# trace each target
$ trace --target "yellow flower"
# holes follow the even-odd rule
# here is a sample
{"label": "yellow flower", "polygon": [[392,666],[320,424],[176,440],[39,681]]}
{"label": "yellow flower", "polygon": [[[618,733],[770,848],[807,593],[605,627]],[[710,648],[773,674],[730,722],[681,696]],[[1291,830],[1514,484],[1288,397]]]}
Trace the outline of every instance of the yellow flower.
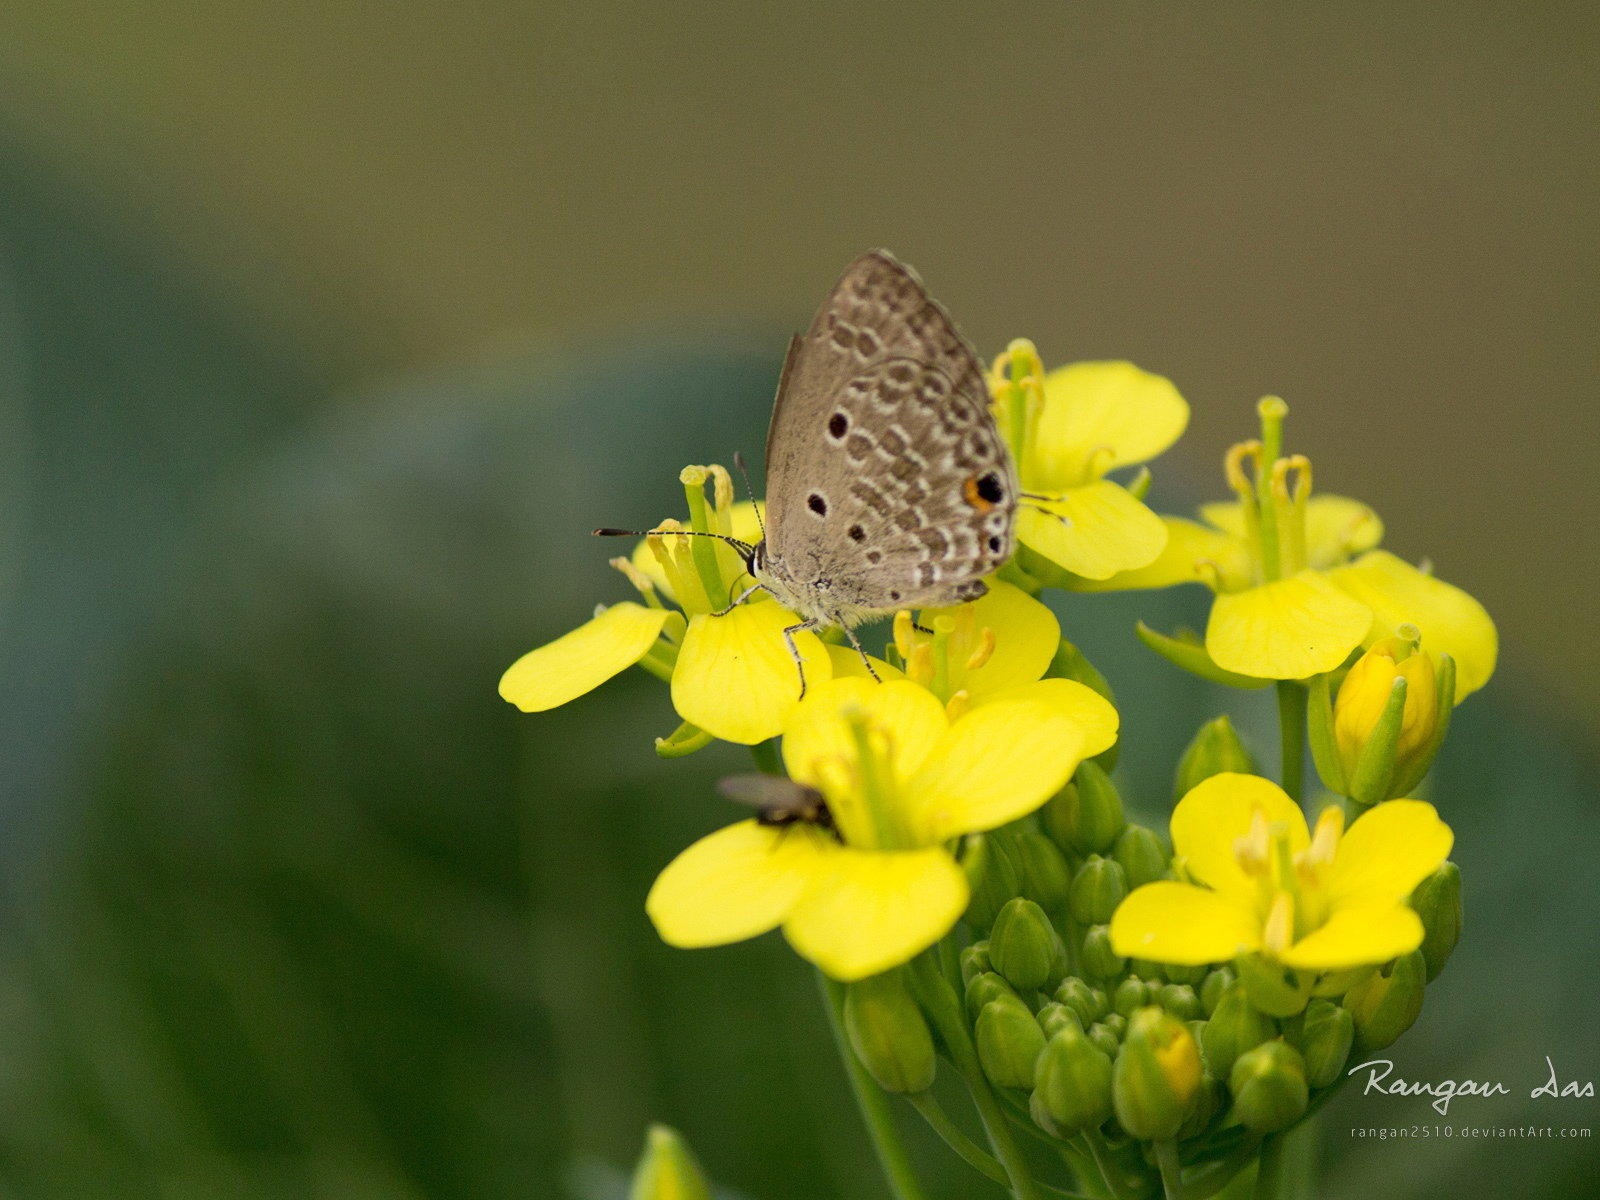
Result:
{"label": "yellow flower", "polygon": [[1226,459],[1228,480],[1240,499],[1201,507],[1204,524],[1168,516],[1166,549],[1150,564],[1078,590],[1119,590],[1204,582],[1216,593],[1205,633],[1205,648],[1216,665],[1234,674],[1265,679],[1301,679],[1338,669],[1353,651],[1392,634],[1401,623],[1415,625],[1434,664],[1446,653],[1456,659],[1456,702],[1486,683],[1495,668],[1498,633],[1484,608],[1470,595],[1376,547],[1383,536],[1383,524],[1369,506],[1345,497],[1311,494],[1311,465],[1304,456],[1281,457],[1282,423],[1288,407],[1279,399],[1262,400],[1263,439],[1233,446]]}
{"label": "yellow flower", "polygon": [[1405,700],[1393,753],[1396,769],[1404,771],[1431,742],[1438,727],[1438,686],[1431,658],[1417,652],[1416,641],[1397,636],[1379,640],[1353,665],[1340,686],[1333,705],[1333,730],[1338,751],[1347,778],[1353,778],[1369,741],[1391,697],[1395,679],[1407,679]]}
{"label": "yellow flower", "polygon": [[1143,463],[1168,449],[1184,431],[1190,414],[1186,403],[1170,380],[1121,361],[1076,363],[1046,374],[1032,343],[1018,339],[994,364],[990,381],[996,420],[1012,449],[1023,491],[1032,497],[1017,513],[1017,536],[1023,546],[1070,574],[1097,581],[1147,564],[1160,553],[1167,537],[1163,523],[1130,490],[1104,477],[1115,468]]}
{"label": "yellow flower", "polygon": [[[567,634],[522,656],[501,678],[500,695],[525,712],[546,711],[585,694],[635,663],[670,681],[673,705],[686,723],[722,740],[751,745],[776,736],[799,695],[800,676],[781,633],[798,618],[762,593],[724,613],[752,581],[735,547],[710,537],[650,536],[639,544],[631,558],[612,561],[639,592],[644,603],[624,602],[599,611],[594,619]],[[734,505],[732,483],[723,467],[687,467],[681,475],[690,507],[690,524],[664,521],[655,530],[665,534],[684,528],[727,535],[750,544],[761,536],[753,503]],[[795,635],[808,684],[828,679],[837,660],[845,672],[861,671],[855,654],[825,645],[812,633]],[[704,490],[709,481],[714,493],[709,503]]]}
{"label": "yellow flower", "polygon": [[1428,803],[1403,798],[1378,805],[1345,829],[1343,811],[1335,806],[1322,812],[1313,837],[1299,808],[1274,784],[1257,776],[1229,773],[1208,778],[1189,792],[1173,812],[1171,830],[1176,859],[1192,882],[1159,881],[1138,888],[1117,908],[1111,923],[1112,946],[1119,955],[1193,966],[1226,961],[1255,951],[1289,967],[1314,973],[1339,971],[1386,962],[1416,949],[1423,942],[1423,924],[1404,901],[1417,885],[1447,859],[1454,834]]}
{"label": "yellow flower", "polygon": [[1081,760],[1107,749],[1115,736],[1115,710],[1091,690],[1068,680],[1046,680],[998,695],[954,719],[937,696],[908,679],[876,683],[860,677],[834,679],[810,689],[785,726],[783,757],[791,778],[822,791],[836,829],[801,824],[772,828],[751,819],[720,830],[689,847],[660,874],[645,905],[663,940],[679,947],[729,944],[781,926],[794,949],[835,978],[849,982],[879,973],[907,961],[945,935],[965,911],[969,897],[965,875],[948,846],[962,835],[996,828],[1036,810],[1067,781]]}

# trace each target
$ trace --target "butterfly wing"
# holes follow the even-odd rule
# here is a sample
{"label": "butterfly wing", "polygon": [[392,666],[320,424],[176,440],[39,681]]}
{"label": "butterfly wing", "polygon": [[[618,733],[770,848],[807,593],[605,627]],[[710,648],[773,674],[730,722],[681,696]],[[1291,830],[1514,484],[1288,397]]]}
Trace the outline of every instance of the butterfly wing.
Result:
{"label": "butterfly wing", "polygon": [[949,604],[983,594],[980,580],[1010,557],[1018,486],[1010,457],[991,416],[981,364],[940,305],[929,298],[915,275],[883,251],[874,251],[853,262],[823,305],[807,333],[792,343],[769,430],[767,459],[767,559],[793,586],[818,588],[814,610],[831,612]]}

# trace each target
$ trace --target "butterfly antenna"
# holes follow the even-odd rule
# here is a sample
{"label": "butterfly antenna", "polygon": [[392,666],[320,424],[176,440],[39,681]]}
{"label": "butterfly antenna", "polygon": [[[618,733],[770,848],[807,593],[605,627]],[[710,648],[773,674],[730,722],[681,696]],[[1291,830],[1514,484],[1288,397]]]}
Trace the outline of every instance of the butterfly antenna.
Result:
{"label": "butterfly antenna", "polygon": [[605,537],[624,537],[697,536],[716,538],[734,547],[742,557],[748,558],[754,549],[753,545],[728,535],[712,532],[689,530],[636,530],[602,527],[592,531],[592,536]]}
{"label": "butterfly antenna", "polygon": [[734,462],[744,481],[748,496],[749,494],[763,541],[766,537],[763,518],[760,503],[756,500],[745,460],[742,452],[736,451],[734,455]]}

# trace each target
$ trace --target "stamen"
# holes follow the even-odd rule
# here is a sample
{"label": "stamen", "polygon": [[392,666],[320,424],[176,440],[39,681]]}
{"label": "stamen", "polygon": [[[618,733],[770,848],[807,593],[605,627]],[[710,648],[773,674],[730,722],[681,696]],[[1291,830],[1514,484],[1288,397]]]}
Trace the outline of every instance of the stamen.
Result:
{"label": "stamen", "polygon": [[629,557],[619,556],[609,560],[609,565],[623,574],[650,608],[665,608],[659,598],[654,582],[643,572],[637,568]]}
{"label": "stamen", "polygon": [[1286,891],[1280,891],[1275,894],[1263,928],[1263,948],[1271,957],[1278,957],[1293,944],[1295,908],[1293,896]]}
{"label": "stamen", "polygon": [[893,620],[892,633],[893,644],[903,660],[909,660],[911,653],[917,642],[915,635],[915,621],[910,611],[902,609],[896,612]]}
{"label": "stamen", "polygon": [[951,696],[945,707],[947,718],[952,724],[969,712],[972,706],[970,693],[965,689],[959,689]]}
{"label": "stamen", "polygon": [[923,640],[914,644],[906,654],[904,671],[908,678],[920,686],[931,690],[935,672],[933,647],[931,641]]}
{"label": "stamen", "polygon": [[1242,871],[1251,876],[1265,875],[1270,862],[1271,844],[1271,828],[1263,808],[1257,807],[1253,812],[1250,827],[1246,834],[1236,839],[1234,843],[1234,855]]}
{"label": "stamen", "polygon": [[896,849],[906,844],[895,803],[891,740],[884,731],[875,726],[867,715],[858,709],[852,709],[844,714],[856,748],[856,771],[860,786],[860,792],[872,828],[872,849]]}
{"label": "stamen", "polygon": [[979,631],[976,645],[967,659],[965,665],[968,671],[976,670],[987,664],[993,656],[997,641],[994,630],[986,626]]}
{"label": "stamen", "polygon": [[[1306,510],[1311,484],[1311,469],[1309,460],[1302,454],[1276,460],[1271,469],[1271,488],[1276,518],[1281,575],[1287,578],[1307,566],[1306,545]],[[1295,476],[1292,485],[1290,481],[1291,473]]]}
{"label": "stamen", "polygon": [[1314,888],[1319,883],[1323,870],[1333,862],[1345,826],[1345,816],[1342,806],[1335,804],[1324,809],[1318,818],[1313,836],[1307,849],[1297,856],[1296,865],[1299,882],[1309,888]]}
{"label": "stamen", "polygon": [[1100,480],[1111,467],[1115,459],[1115,450],[1112,446],[1102,445],[1094,448],[1087,457],[1085,462],[1084,471],[1088,481]]}
{"label": "stamen", "polygon": [[1229,487],[1238,494],[1249,505],[1255,497],[1255,485],[1253,479],[1245,473],[1244,464],[1248,461],[1251,465],[1252,473],[1259,473],[1261,458],[1261,443],[1257,440],[1250,440],[1232,445],[1225,454],[1224,460],[1225,474]]}

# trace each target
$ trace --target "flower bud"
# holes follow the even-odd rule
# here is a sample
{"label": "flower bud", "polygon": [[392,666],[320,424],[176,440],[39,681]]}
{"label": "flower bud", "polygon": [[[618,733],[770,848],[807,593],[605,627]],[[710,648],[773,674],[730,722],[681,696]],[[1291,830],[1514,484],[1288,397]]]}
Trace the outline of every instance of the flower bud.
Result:
{"label": "flower bud", "polygon": [[1180,800],[1199,783],[1217,774],[1232,772],[1251,774],[1256,773],[1256,764],[1234,729],[1228,717],[1224,714],[1204,724],[1183,754],[1176,772],[1174,790],[1174,802]]}
{"label": "flower bud", "polygon": [[1066,786],[1047,806],[1046,819],[1050,833],[1060,847],[1069,854],[1107,853],[1125,824],[1120,795],[1107,774],[1097,763],[1090,761],[1080,765],[1072,783]]}
{"label": "flower bud", "polygon": [[984,1073],[996,1086],[1010,1088],[1029,1088],[1033,1086],[1035,1064],[1045,1045],[1044,1033],[1027,1006],[1014,996],[992,1000],[983,1007],[976,1022],[975,1038],[978,1057]]}
{"label": "flower bud", "polygon": [[[1430,655],[1417,652],[1415,638],[1389,637],[1376,642],[1349,670],[1333,702],[1333,733],[1349,794],[1365,805],[1390,798],[1389,785],[1398,776],[1419,775],[1419,755],[1435,752],[1434,735],[1439,719],[1437,678]],[[1404,679],[1404,697],[1397,695],[1396,682]]]}
{"label": "flower bud", "polygon": [[1072,877],[1068,900],[1068,910],[1073,919],[1083,925],[1109,924],[1112,914],[1127,894],[1128,889],[1123,869],[1116,861],[1091,854]]}
{"label": "flower bud", "polygon": [[1303,1060],[1298,1052],[1282,1040],[1273,1040],[1258,1046],[1239,1057],[1229,1075],[1229,1086],[1234,1098],[1233,1115],[1241,1124],[1258,1133],[1276,1132],[1291,1125],[1305,1113],[1309,1098]]}
{"label": "flower bud", "polygon": [[1134,1011],[1151,1003],[1152,990],[1142,978],[1130,977],[1120,982],[1113,991],[1111,997],[1112,1010],[1126,1018]]}
{"label": "flower bud", "polygon": [[1008,982],[995,972],[984,972],[975,976],[966,986],[964,1000],[968,1020],[974,1022],[984,1006],[992,1000],[1004,997],[1017,998],[1015,991]]}
{"label": "flower bud", "polygon": [[1059,912],[1067,897],[1071,873],[1066,861],[1056,844],[1036,829],[1026,828],[1014,832],[1007,849],[1018,869],[1020,893],[1049,912]]}
{"label": "flower bud", "polygon": [[1206,1063],[1213,1075],[1220,1079],[1228,1078],[1239,1056],[1277,1036],[1276,1024],[1252,1004],[1243,983],[1234,983],[1222,994],[1211,1017],[1207,1020],[1201,1041]]}
{"label": "flower bud", "polygon": [[[1093,1044],[1110,1058],[1114,1058],[1119,1052],[1125,1027],[1124,1021],[1122,1027],[1114,1028],[1102,1021],[1094,1023],[1085,1033]],[[1113,1017],[1117,1014],[1107,1014]]]}
{"label": "flower bud", "polygon": [[1288,1039],[1302,1055],[1307,1084],[1314,1089],[1330,1086],[1340,1077],[1353,1043],[1354,1024],[1351,1012],[1327,999],[1314,999],[1301,1018],[1296,1019],[1292,1032],[1286,1028]]}
{"label": "flower bud", "polygon": [[634,1174],[628,1200],[711,1200],[711,1190],[701,1170],[685,1142],[675,1130],[661,1125],[653,1125],[648,1132],[644,1151]]}
{"label": "flower bud", "polygon": [[1111,945],[1109,925],[1094,925],[1085,932],[1082,954],[1080,960],[1084,976],[1098,982],[1110,982],[1123,974],[1128,960],[1115,954]]}
{"label": "flower bud", "polygon": [[1067,1027],[1083,1032],[1086,1028],[1082,1020],[1074,1010],[1066,1005],[1056,1002],[1049,1002],[1039,1009],[1036,1017],[1047,1039]]}
{"label": "flower bud", "polygon": [[1036,1063],[1033,1101],[1049,1116],[1055,1135],[1069,1138],[1084,1130],[1098,1127],[1111,1116],[1112,1059],[1100,1049],[1080,1030],[1067,1027],[1050,1038]]}
{"label": "flower bud", "polygon": [[1214,1014],[1221,999],[1229,987],[1237,978],[1236,973],[1230,967],[1222,966],[1211,970],[1204,975],[1200,990],[1200,996],[1204,1013],[1208,1017]]}
{"label": "flower bud", "polygon": [[1391,1044],[1414,1023],[1421,1010],[1426,977],[1426,965],[1420,950],[1400,958],[1386,970],[1372,973],[1346,993],[1342,1004],[1350,1011],[1354,1022],[1356,1042],[1364,1052],[1381,1049]]}
{"label": "flower bud", "polygon": [[1016,896],[1002,908],[990,932],[990,958],[996,970],[1018,990],[1049,990],[1062,981],[1067,971],[1067,956],[1065,946],[1042,908],[1031,900]]}
{"label": "flower bud", "polygon": [[1184,1123],[1197,1099],[1202,1077],[1200,1054],[1188,1026],[1158,1008],[1148,1007],[1134,1012],[1113,1067],[1113,1099],[1116,1116],[1123,1129],[1135,1138],[1154,1141],[1173,1138]]}
{"label": "flower bud", "polygon": [[1426,980],[1431,983],[1440,973],[1459,940],[1462,925],[1461,880],[1459,867],[1451,861],[1447,861],[1418,885],[1410,899],[1410,904],[1422,920],[1426,932],[1420,949],[1426,965]]}
{"label": "flower bud", "polygon": [[937,1062],[931,1033],[922,1012],[907,993],[897,971],[847,984],[844,1006],[844,1021],[848,1040],[861,1063],[884,1090],[892,1094],[920,1093],[932,1085]]}
{"label": "flower bud", "polygon": [[1313,979],[1260,954],[1242,955],[1234,964],[1252,1004],[1267,1015],[1282,1018],[1292,1016],[1301,1011],[1310,997]]}
{"label": "flower bud", "polygon": [[1208,968],[1203,965],[1175,964],[1165,964],[1162,968],[1162,972],[1168,982],[1176,984],[1185,984],[1196,987],[1200,985],[1208,973]]}
{"label": "flower bud", "polygon": [[1073,1011],[1085,1029],[1110,1010],[1109,1000],[1103,991],[1093,988],[1078,976],[1068,976],[1054,992],[1055,1000]]}
{"label": "flower bud", "polygon": [[1157,1004],[1172,1015],[1186,1021],[1198,1020],[1202,1015],[1202,1008],[1198,995],[1192,986],[1185,984],[1170,983],[1162,986],[1153,998]]}
{"label": "flower bud", "polygon": [[961,859],[970,890],[970,900],[965,916],[975,929],[985,929],[991,926],[1005,903],[1020,892],[1019,873],[1004,845],[1002,836],[992,833],[968,836]]}
{"label": "flower bud", "polygon": [[1170,864],[1170,854],[1161,837],[1149,828],[1131,823],[1124,829],[1115,842],[1113,856],[1122,869],[1127,889],[1131,890],[1164,877]]}
{"label": "flower bud", "polygon": [[960,968],[964,987],[970,984],[977,975],[993,971],[992,963],[989,954],[989,944],[986,938],[963,949],[959,957]]}

